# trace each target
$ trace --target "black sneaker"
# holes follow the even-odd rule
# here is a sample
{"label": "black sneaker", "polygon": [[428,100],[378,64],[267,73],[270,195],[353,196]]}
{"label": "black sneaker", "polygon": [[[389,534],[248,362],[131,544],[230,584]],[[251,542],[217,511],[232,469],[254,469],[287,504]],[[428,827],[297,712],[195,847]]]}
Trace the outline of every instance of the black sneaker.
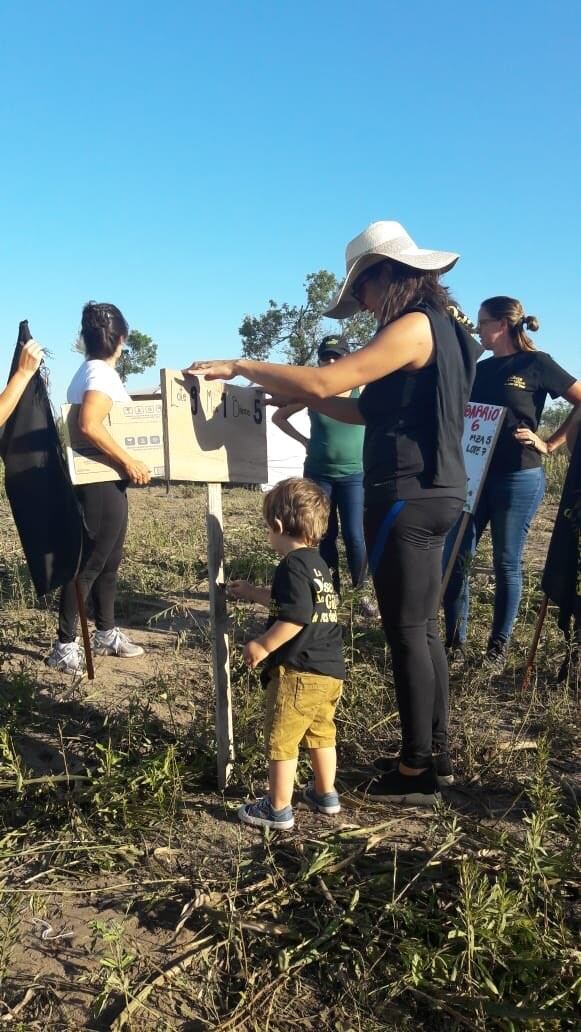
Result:
{"label": "black sneaker", "polygon": [[449,671],[461,670],[468,662],[468,658],[465,645],[462,643],[457,643],[446,647],[446,654]]}
{"label": "black sneaker", "polygon": [[420,806],[428,806],[435,805],[441,798],[435,774],[432,770],[428,770],[419,775],[412,776],[403,774],[397,769],[392,769],[372,781],[366,791],[366,798],[372,801],[398,803]]}
{"label": "black sneaker", "polygon": [[506,665],[508,654],[508,648],[506,643],[502,642],[491,642],[483,658],[482,664],[483,668],[490,673],[497,674],[502,673]]}
{"label": "black sneaker", "polygon": [[[434,755],[433,760],[436,774],[436,778],[439,786],[448,786],[454,784],[454,774],[449,755],[448,753],[440,753]],[[378,771],[382,773],[389,772],[398,768],[399,760],[399,756],[379,757],[374,760],[372,766]]]}
{"label": "black sneaker", "polygon": [[453,784],[455,779],[451,762],[450,757],[448,753],[443,752],[434,755],[433,759],[436,775],[436,779],[439,786],[449,786]]}

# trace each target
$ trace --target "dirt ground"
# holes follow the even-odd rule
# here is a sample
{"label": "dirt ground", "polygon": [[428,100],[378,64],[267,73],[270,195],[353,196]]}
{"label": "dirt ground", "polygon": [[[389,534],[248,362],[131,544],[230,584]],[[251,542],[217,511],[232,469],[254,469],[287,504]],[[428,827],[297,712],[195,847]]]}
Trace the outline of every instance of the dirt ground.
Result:
{"label": "dirt ground", "polygon": [[[121,623],[146,652],[132,661],[95,656],[95,680],[76,680],[48,668],[44,662],[54,636],[55,609],[20,606],[4,607],[1,680],[11,692],[19,684],[30,699],[27,720],[15,722],[10,739],[28,780],[57,776],[45,821],[37,816],[33,827],[24,803],[19,817],[17,800],[14,835],[5,824],[0,855],[4,862],[3,886],[18,899],[18,934],[10,948],[8,987],[0,1019],[16,1029],[112,1029],[123,1004],[122,980],[111,992],[100,1014],[94,1002],[103,984],[104,961],[119,947],[98,930],[122,928],[122,956],[130,955],[132,977],[156,978],[212,926],[209,918],[202,919],[204,894],[231,894],[243,871],[257,881],[272,867],[261,833],[240,826],[235,811],[250,788],[258,793],[265,782],[263,774],[248,775],[249,765],[235,768],[232,786],[223,794],[215,789],[211,734],[213,715],[211,640],[202,531],[195,540],[196,575],[164,589],[164,549],[148,554],[136,531],[155,507],[170,536],[188,524],[194,507],[200,523],[200,498],[168,497],[159,489],[131,494],[132,543],[127,564],[141,564],[144,589],[139,593],[130,583],[120,585]],[[101,838],[76,810],[76,794],[96,771],[95,741],[105,742],[109,723],[129,752],[133,733],[154,752],[178,739],[186,751],[191,737],[190,773],[182,777],[179,806],[141,833],[134,809],[128,807],[124,836],[123,802]],[[496,687],[495,699],[505,701],[486,730],[480,709],[453,713],[453,724],[469,743],[471,720],[478,736],[478,771],[463,745],[464,769],[445,797],[449,808],[460,817],[496,830],[520,828],[527,800],[498,766],[487,776],[487,753],[497,760],[504,742],[508,754],[526,763],[527,739],[535,743],[534,715],[524,720],[522,698],[514,703],[515,671],[505,681]],[[421,856],[434,831],[432,813],[370,805],[353,792],[369,780],[370,772],[361,761],[366,745],[357,752],[343,750],[340,778],[344,808],[338,820],[317,817],[298,802],[295,829],[288,838],[300,852],[332,831],[379,827],[389,818],[389,848],[405,857]],[[155,1009],[136,1012],[129,1027],[136,1029],[199,1029],[220,1026],[199,1017],[199,1006],[188,1007],[188,994],[203,993],[193,982],[186,993],[154,993]],[[256,534],[258,500],[240,491],[227,505],[227,560],[232,566],[242,546],[234,529],[243,515]],[[557,506],[545,505],[527,543],[527,568],[535,576],[542,566]],[[239,695],[239,678],[234,687],[235,738],[239,713],[253,705],[252,691]],[[578,766],[572,757],[561,757],[561,773],[575,789]],[[480,558],[474,572],[485,580],[491,575],[489,560]],[[397,745],[397,724],[391,733],[380,732],[381,747],[390,736]],[[356,619],[350,634],[364,634],[366,630]],[[245,729],[242,756],[251,748]],[[231,630],[241,640],[235,613]],[[372,648],[382,648],[378,630]],[[331,1020],[320,1027],[341,1028]],[[180,921],[189,906],[190,918]]]}

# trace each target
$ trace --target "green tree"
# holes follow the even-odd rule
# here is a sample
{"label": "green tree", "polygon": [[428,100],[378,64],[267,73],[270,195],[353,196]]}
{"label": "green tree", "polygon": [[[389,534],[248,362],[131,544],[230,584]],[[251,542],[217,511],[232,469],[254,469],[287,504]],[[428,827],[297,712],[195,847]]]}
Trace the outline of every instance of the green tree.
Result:
{"label": "green tree", "polygon": [[558,399],[546,407],[543,413],[541,421],[541,429],[551,434],[563,423],[570,413],[572,406],[566,401],[562,399]]}
{"label": "green tree", "polygon": [[146,369],[156,364],[157,354],[157,346],[149,336],[133,329],[129,334],[124,350],[117,364],[116,369],[122,381],[126,381],[129,375],[141,373]]}
{"label": "green tree", "polygon": [[358,313],[352,318],[339,322],[326,319],[323,313],[330,303],[340,284],[334,274],[323,269],[307,275],[304,285],[306,292],[305,301],[300,305],[291,305],[286,302],[280,304],[273,300],[269,301],[267,310],[259,316],[246,315],[239,329],[244,357],[266,362],[277,351],[292,365],[308,365],[314,362],[319,344],[326,335],[336,332],[351,341],[361,345],[370,339],[375,330],[375,319],[368,313]]}

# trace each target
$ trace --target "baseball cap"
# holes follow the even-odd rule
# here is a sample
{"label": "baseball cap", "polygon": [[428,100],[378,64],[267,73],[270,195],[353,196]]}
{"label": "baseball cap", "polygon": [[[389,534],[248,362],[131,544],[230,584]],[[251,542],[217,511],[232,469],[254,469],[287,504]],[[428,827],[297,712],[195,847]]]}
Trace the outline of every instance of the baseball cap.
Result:
{"label": "baseball cap", "polygon": [[325,355],[329,355],[337,357],[342,357],[350,353],[351,349],[348,342],[343,338],[338,336],[330,335],[323,338],[318,348],[318,358],[321,359]]}

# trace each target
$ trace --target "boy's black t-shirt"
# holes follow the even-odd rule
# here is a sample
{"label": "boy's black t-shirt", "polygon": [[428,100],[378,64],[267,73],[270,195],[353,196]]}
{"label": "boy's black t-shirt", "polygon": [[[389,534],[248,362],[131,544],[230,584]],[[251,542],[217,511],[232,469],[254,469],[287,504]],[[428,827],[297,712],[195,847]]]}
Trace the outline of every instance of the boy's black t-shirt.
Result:
{"label": "boy's black t-shirt", "polygon": [[518,353],[499,358],[493,357],[477,363],[475,380],[471,395],[472,401],[503,406],[507,411],[491,462],[489,473],[507,473],[541,466],[542,456],[533,448],[520,444],[513,436],[516,428],[525,427],[536,433],[548,393],[553,399],[564,395],[575,382],[575,378],[558,365],[547,353],[536,351]]}
{"label": "boy's black t-shirt", "polygon": [[337,621],[337,601],[328,567],[315,548],[304,547],[291,552],[282,559],[275,573],[271,591],[272,596],[267,628],[271,627],[278,619],[304,625],[302,630],[291,640],[269,655],[265,665],[265,672],[275,666],[282,665],[291,667],[298,671],[321,674],[343,680],[345,676],[341,629]]}

